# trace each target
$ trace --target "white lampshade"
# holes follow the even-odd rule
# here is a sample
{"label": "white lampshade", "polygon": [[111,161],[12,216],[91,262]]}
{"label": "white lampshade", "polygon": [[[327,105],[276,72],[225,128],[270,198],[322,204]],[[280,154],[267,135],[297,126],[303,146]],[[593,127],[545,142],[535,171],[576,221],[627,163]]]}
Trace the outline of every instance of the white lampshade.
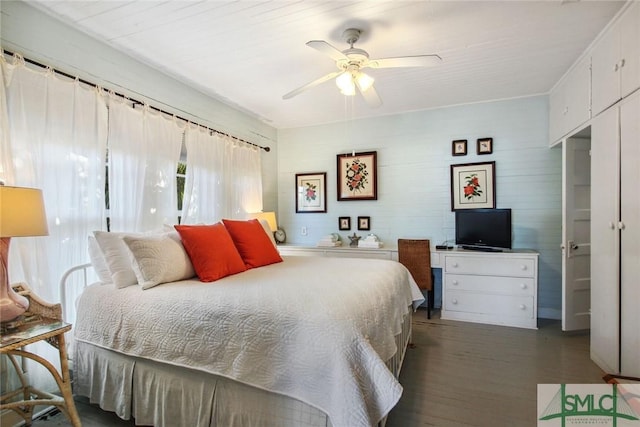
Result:
{"label": "white lampshade", "polygon": [[13,237],[36,236],[48,235],[48,229],[42,194],[41,190],[32,188],[4,186],[0,185],[0,237]]}
{"label": "white lampshade", "polygon": [[249,216],[250,218],[255,219],[261,220],[262,219],[267,221],[272,232],[274,232],[278,229],[275,212],[259,212],[255,213],[250,213]]}

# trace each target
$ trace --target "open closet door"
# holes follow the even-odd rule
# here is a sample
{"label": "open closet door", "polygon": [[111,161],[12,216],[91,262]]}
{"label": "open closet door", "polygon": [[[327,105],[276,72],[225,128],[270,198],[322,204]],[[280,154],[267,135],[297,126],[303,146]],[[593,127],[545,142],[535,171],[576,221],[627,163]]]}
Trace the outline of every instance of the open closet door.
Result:
{"label": "open closet door", "polygon": [[590,160],[590,127],[567,139],[563,142],[563,228],[562,249],[563,258],[562,299],[562,331],[568,331],[590,329],[590,215],[590,187],[591,183]]}

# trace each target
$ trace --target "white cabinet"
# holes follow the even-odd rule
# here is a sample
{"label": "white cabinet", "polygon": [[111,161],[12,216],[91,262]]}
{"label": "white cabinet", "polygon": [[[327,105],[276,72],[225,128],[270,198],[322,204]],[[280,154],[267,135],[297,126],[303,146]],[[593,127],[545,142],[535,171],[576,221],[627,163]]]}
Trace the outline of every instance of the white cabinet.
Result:
{"label": "white cabinet", "polygon": [[346,246],[336,247],[321,247],[305,246],[283,245],[279,245],[278,249],[281,255],[286,256],[314,256],[337,257],[366,258],[398,260],[397,248],[393,247],[384,248],[362,248]]}
{"label": "white cabinet", "polygon": [[578,62],[556,87],[550,95],[549,126],[550,143],[553,144],[572,131],[588,121],[591,117],[591,59],[588,55]]}
{"label": "white cabinet", "polygon": [[591,357],[605,372],[640,377],[640,311],[637,306],[640,301],[640,288],[638,280],[640,273],[640,200],[637,195],[637,188],[640,178],[640,92],[622,101],[620,105],[609,109],[592,121],[591,203]]}
{"label": "white cabinet", "polygon": [[615,24],[612,28],[607,31],[594,47],[591,55],[592,69],[592,115],[595,116],[640,87],[640,6],[639,2],[633,2],[629,8]]}
{"label": "white cabinet", "polygon": [[456,250],[440,254],[443,268],[443,301],[441,319],[457,320],[537,329],[537,303],[538,253],[531,251],[513,251],[490,253]]}

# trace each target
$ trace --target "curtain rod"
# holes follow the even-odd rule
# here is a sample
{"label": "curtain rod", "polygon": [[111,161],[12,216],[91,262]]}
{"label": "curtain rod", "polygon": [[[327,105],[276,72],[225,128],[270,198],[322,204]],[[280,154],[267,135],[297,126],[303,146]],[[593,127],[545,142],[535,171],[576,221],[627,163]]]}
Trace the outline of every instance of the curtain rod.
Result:
{"label": "curtain rod", "polygon": [[[154,111],[175,117],[188,123],[192,123],[205,128],[210,131],[217,133],[259,148],[266,152],[270,152],[270,147],[266,146],[261,146],[255,143],[253,143],[207,126],[202,125],[193,121],[166,111],[116,92],[112,92],[116,95],[128,100],[134,104],[146,105]],[[80,82],[95,88],[102,87],[97,84],[78,77],[31,59],[22,56],[24,61],[31,64],[42,68],[49,69],[58,74],[71,79],[76,80],[76,79]],[[16,57],[15,53],[7,50],[3,50],[4,54]]]}

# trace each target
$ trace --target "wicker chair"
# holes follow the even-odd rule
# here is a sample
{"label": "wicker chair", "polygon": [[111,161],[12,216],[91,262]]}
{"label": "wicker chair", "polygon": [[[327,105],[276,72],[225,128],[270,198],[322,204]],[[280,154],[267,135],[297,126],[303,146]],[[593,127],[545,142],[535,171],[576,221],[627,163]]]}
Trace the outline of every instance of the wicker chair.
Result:
{"label": "wicker chair", "polygon": [[430,240],[424,239],[398,239],[398,261],[408,269],[419,288],[427,291],[427,317],[431,319],[431,310],[434,306],[433,275],[431,269],[430,246]]}

